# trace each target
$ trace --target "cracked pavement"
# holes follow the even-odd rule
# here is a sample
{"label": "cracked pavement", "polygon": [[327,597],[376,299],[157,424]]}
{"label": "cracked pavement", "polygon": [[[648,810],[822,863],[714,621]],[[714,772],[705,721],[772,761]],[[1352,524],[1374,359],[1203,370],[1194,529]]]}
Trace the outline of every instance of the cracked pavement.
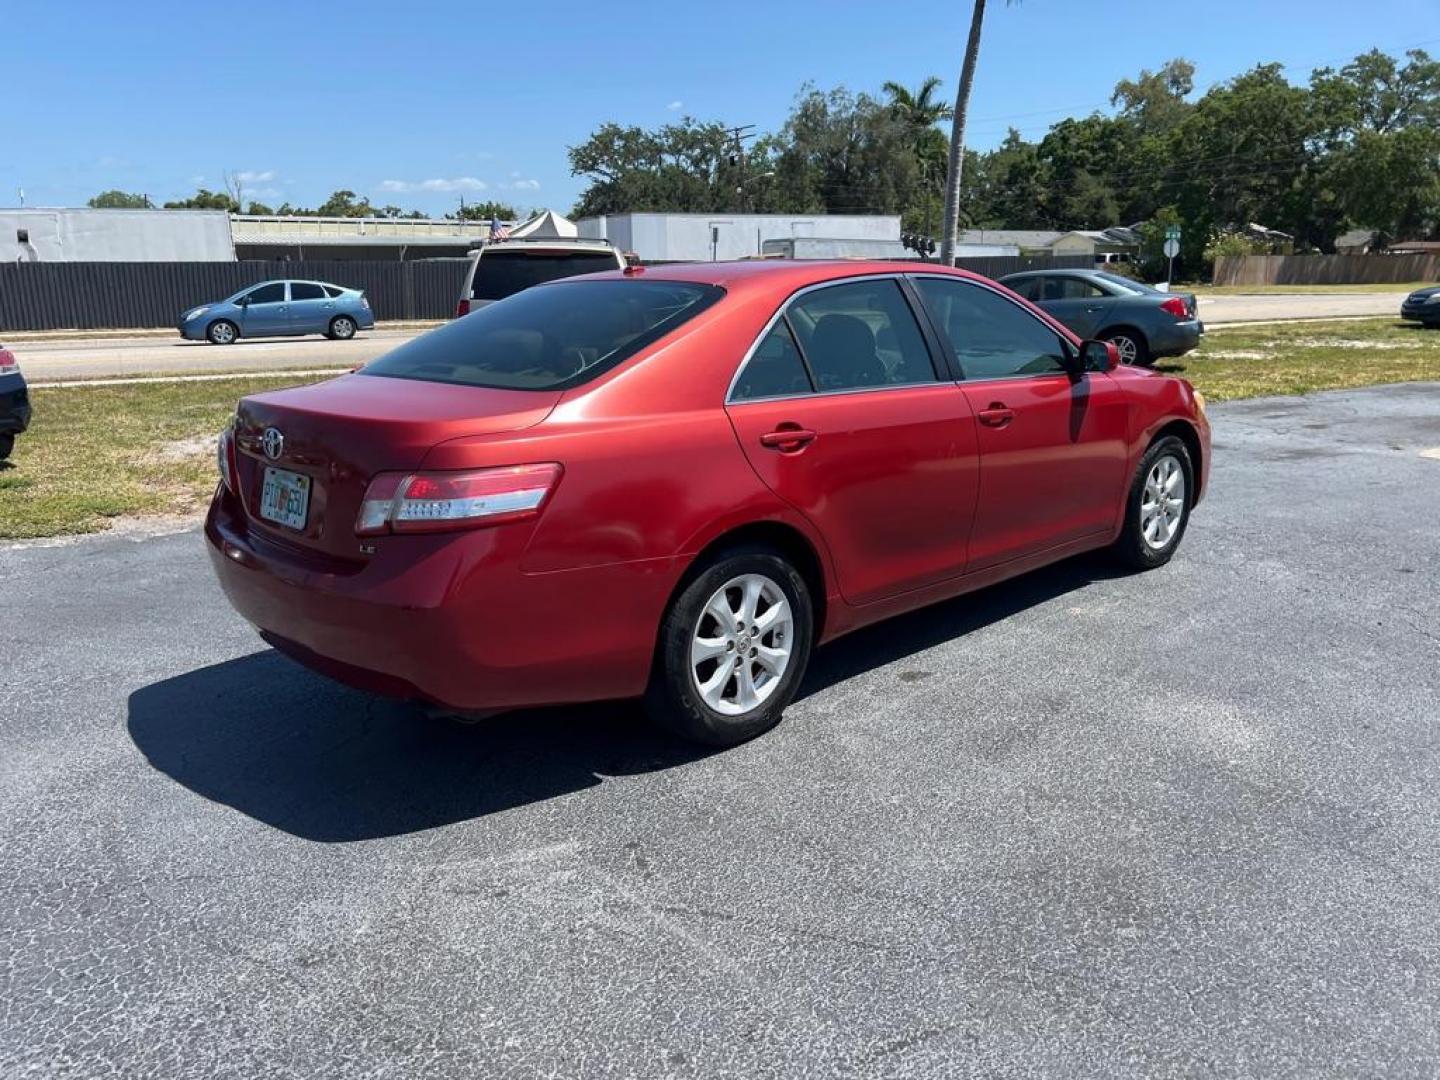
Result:
{"label": "cracked pavement", "polygon": [[1432,383],[1215,407],[1216,474],[1176,560],[1157,573],[1121,576],[1100,557],[1084,557],[854,635],[817,655],[803,696],[776,732],[724,754],[692,751],[652,734],[626,703],[510,715],[463,727],[333,685],[264,649],[213,585],[197,531],[0,548],[5,664],[0,690],[0,1077],[388,1077],[1433,1076],[1440,1071],[1440,919],[1440,564],[1433,501],[1440,482],[1440,392]]}

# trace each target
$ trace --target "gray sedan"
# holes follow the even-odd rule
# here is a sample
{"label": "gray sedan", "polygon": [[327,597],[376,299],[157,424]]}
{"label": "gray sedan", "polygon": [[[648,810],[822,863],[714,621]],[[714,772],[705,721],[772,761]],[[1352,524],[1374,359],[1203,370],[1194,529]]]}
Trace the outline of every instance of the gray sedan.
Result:
{"label": "gray sedan", "polygon": [[224,300],[195,307],[182,314],[178,327],[181,336],[191,340],[207,340],[213,344],[228,345],[243,337],[294,336],[317,333],[339,340],[350,340],[358,330],[372,330],[376,321],[363,291],[322,282],[281,280],[264,282],[246,288]]}
{"label": "gray sedan", "polygon": [[1197,317],[1197,300],[1192,293],[1165,292],[1124,277],[1097,270],[1047,270],[1015,273],[999,279],[1000,283],[1041,307],[1083,339],[1099,338],[1116,343],[1123,364],[1149,365],[1157,358],[1182,355],[1198,346],[1205,327]]}

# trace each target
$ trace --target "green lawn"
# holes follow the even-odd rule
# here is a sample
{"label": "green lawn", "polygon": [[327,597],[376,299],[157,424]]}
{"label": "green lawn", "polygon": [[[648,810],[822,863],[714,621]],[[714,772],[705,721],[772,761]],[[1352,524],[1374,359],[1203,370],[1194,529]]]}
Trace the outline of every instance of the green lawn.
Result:
{"label": "green lawn", "polygon": [[241,396],[302,381],[293,376],[198,382],[63,388],[31,387],[34,416],[30,430],[18,438],[11,460],[0,465],[0,539],[27,538],[99,531],[118,517],[193,514],[204,508],[216,480],[215,439]]}
{"label": "green lawn", "polygon": [[1199,349],[1183,357],[1159,362],[1159,369],[1182,374],[1213,402],[1266,395],[1286,395],[1404,381],[1440,380],[1440,334],[1389,317],[1333,323],[1298,322],[1253,326],[1237,325],[1218,327],[1207,332]]}
{"label": "green lawn", "polygon": [[[277,376],[202,382],[61,388],[38,386],[31,391],[36,413],[32,429],[18,440],[12,462],[0,466],[0,540],[99,531],[116,518],[195,514],[205,506],[215,483],[214,439],[241,396],[297,382],[296,377]],[[1185,375],[1213,402],[1264,395],[1289,394],[1411,380],[1440,380],[1440,334],[1385,318],[1324,324],[1300,323],[1223,327],[1208,332],[1200,349],[1182,358],[1161,362],[1160,369]]]}

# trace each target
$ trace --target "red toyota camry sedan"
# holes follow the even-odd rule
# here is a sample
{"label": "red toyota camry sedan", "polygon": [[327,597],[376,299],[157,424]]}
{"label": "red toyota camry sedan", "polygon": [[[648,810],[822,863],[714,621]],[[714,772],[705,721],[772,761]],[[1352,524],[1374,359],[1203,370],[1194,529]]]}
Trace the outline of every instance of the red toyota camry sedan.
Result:
{"label": "red toyota camry sedan", "polygon": [[1113,345],[1083,341],[1004,287],[962,272],[905,263],[741,262],[620,270],[536,286],[405,344],[356,372],[324,383],[246,397],[219,445],[220,482],[206,525],[208,548],[227,597],[273,646],[318,671],[359,687],[466,713],[642,695],[654,719],[687,738],[727,746],[769,729],[798,690],[812,647],[856,628],[1103,546],[1138,569],[1160,566],[1173,555],[1208,479],[1210,436],[1202,399],[1185,380],[1118,364]]}

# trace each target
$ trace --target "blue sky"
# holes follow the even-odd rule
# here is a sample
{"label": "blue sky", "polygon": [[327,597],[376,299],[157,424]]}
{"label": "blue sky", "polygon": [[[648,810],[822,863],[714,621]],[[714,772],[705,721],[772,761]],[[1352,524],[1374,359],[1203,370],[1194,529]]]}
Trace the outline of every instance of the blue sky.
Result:
{"label": "blue sky", "polygon": [[[684,115],[770,129],[780,125],[801,83],[873,90],[888,78],[912,84],[933,73],[946,77],[945,95],[952,95],[971,6],[959,0],[869,2],[579,3],[538,0],[522,5],[345,0],[203,4],[165,0],[79,3],[0,0],[0,38],[5,44],[5,104],[0,109],[0,206],[16,205],[23,186],[27,205],[77,205],[108,187],[148,193],[157,203],[204,186],[219,188],[223,170],[247,174],[246,193],[269,203],[317,204],[338,187],[435,214],[481,197],[568,211],[582,185],[569,174],[565,151],[607,120],[653,126]],[[1057,118],[1104,108],[1115,81],[1180,54],[1196,62],[1200,88],[1267,60],[1284,62],[1293,80],[1373,46],[1395,51],[1417,45],[1440,53],[1440,0],[1210,0],[1202,5],[1159,5],[1150,0],[1027,0],[1013,6],[991,0],[972,103],[971,146],[994,146],[1010,124],[1035,137]]]}

